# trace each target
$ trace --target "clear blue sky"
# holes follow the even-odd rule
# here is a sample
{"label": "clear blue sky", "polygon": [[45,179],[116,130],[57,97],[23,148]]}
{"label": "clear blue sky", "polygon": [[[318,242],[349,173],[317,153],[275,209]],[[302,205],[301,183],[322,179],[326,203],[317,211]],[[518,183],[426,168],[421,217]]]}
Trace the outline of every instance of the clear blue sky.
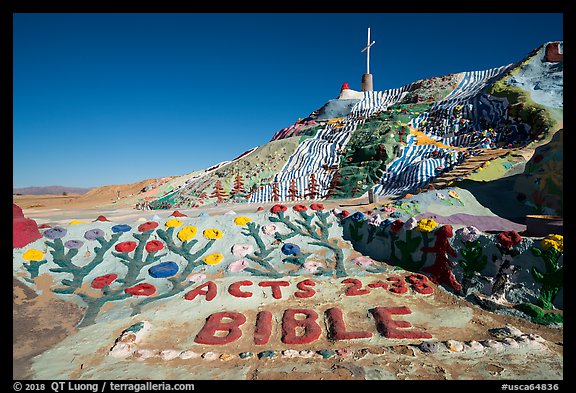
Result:
{"label": "clear blue sky", "polygon": [[360,90],[361,75],[365,72],[365,55],[359,52],[366,43],[367,26],[377,41],[371,52],[371,68],[375,91],[398,87],[423,78],[465,71],[481,70],[517,62],[546,41],[563,40],[562,14],[427,14],[308,14],[302,13],[254,14],[109,14],[87,13],[83,14],[14,14],[13,187],[58,185],[84,187],[131,183],[149,178],[186,174],[232,158],[253,147],[267,143],[275,132],[306,116],[337,95],[343,82],[348,82],[353,90]]}

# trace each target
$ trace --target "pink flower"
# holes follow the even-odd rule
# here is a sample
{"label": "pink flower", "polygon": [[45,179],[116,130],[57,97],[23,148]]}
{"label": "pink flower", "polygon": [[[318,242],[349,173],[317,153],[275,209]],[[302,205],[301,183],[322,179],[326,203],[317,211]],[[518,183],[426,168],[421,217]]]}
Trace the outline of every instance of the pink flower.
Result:
{"label": "pink flower", "polygon": [[396,212],[396,208],[390,204],[384,206],[384,212],[391,213]]}
{"label": "pink flower", "polygon": [[248,267],[248,261],[244,259],[240,259],[236,261],[231,263],[228,267],[228,271],[233,272],[239,272],[244,270],[244,269]]}
{"label": "pink flower", "polygon": [[205,278],[206,280],[206,275],[202,273],[192,273],[194,274],[190,274],[187,278],[187,281],[192,282],[199,282],[204,280]]}
{"label": "pink flower", "polygon": [[304,269],[311,273],[315,273],[318,269],[318,268],[323,267],[323,264],[317,261],[306,261],[303,265]]}
{"label": "pink flower", "polygon": [[272,224],[268,225],[266,225],[262,226],[262,228],[263,232],[267,235],[273,236],[277,231],[277,226]]}
{"label": "pink flower", "polygon": [[238,257],[243,257],[248,254],[252,253],[254,249],[251,245],[245,244],[234,244],[232,248],[232,254]]}
{"label": "pink flower", "polygon": [[365,256],[360,256],[358,257],[353,259],[353,261],[357,266],[364,267],[370,266],[374,261],[370,258]]}

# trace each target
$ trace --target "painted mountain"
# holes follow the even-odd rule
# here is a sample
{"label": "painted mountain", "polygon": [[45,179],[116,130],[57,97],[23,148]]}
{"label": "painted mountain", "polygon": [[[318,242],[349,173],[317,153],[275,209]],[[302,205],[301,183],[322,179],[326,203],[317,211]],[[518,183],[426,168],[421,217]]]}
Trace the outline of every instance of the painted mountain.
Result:
{"label": "painted mountain", "polygon": [[[292,125],[276,132],[269,143],[254,148],[229,161],[173,179],[148,198],[153,209],[190,208],[225,202],[266,202],[354,198],[365,195],[371,188],[376,195],[400,196],[434,186],[439,187],[452,184],[479,173],[489,161],[500,158],[504,169],[498,173],[500,177],[532,170],[517,188],[518,199],[549,213],[562,211],[562,171],[561,142],[552,159],[529,163],[536,148],[542,149],[563,126],[563,42],[548,42],[532,52],[520,62],[486,70],[463,72],[420,80],[402,87],[381,91],[360,92],[351,90],[345,83],[339,96]],[[557,135],[553,145],[559,145]],[[476,167],[465,164],[476,162]]]}

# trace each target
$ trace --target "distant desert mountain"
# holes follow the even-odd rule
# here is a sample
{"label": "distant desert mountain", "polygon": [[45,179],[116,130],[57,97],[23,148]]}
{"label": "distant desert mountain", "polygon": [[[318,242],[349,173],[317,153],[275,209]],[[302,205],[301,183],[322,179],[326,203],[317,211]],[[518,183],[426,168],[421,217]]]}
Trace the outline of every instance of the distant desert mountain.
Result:
{"label": "distant desert mountain", "polygon": [[17,188],[13,188],[13,194],[32,195],[60,195],[64,193],[69,194],[85,194],[93,188],[66,187],[64,186],[46,186],[44,187],[31,187]]}

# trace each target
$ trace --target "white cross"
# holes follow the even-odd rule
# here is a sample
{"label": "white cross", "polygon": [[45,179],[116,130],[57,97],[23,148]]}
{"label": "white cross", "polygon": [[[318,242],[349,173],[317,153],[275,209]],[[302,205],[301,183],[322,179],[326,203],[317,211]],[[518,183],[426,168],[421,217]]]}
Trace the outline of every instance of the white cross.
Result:
{"label": "white cross", "polygon": [[376,41],[370,41],[370,27],[368,27],[368,32],[367,45],[361,52],[367,51],[367,64],[366,62],[367,69],[366,74],[370,74],[370,69],[369,65],[370,59],[370,47],[375,44]]}

